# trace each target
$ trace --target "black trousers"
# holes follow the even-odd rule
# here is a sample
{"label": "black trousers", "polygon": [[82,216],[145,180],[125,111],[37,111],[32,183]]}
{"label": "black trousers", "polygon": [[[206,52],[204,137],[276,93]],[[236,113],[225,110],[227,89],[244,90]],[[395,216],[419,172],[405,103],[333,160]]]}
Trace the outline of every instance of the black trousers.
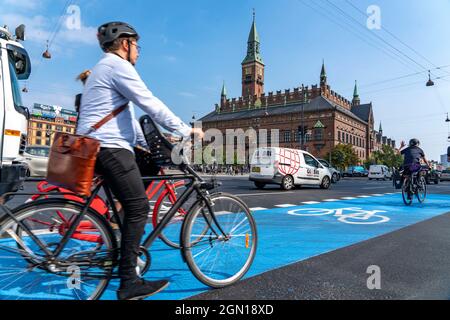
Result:
{"label": "black trousers", "polygon": [[[104,177],[105,181],[111,189],[114,195],[120,202],[125,213],[124,218],[121,242],[119,269],[119,275],[122,281],[132,281],[137,279],[136,267],[141,242],[150,209],[143,182],[140,170],[137,164],[133,153],[125,149],[116,149],[102,148],[97,158],[96,171]],[[149,168],[151,172],[158,172],[156,168]]]}

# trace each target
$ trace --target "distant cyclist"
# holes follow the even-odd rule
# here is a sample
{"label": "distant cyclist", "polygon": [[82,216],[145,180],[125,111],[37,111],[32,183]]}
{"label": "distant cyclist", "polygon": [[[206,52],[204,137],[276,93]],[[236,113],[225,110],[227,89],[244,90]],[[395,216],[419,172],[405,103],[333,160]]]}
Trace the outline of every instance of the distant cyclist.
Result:
{"label": "distant cyclist", "polygon": [[399,151],[404,157],[403,167],[404,171],[404,175],[409,175],[416,172],[420,171],[423,162],[430,168],[430,163],[426,158],[424,151],[420,147],[420,141],[417,139],[411,139],[409,143],[409,147],[405,148],[405,144],[403,141]]}

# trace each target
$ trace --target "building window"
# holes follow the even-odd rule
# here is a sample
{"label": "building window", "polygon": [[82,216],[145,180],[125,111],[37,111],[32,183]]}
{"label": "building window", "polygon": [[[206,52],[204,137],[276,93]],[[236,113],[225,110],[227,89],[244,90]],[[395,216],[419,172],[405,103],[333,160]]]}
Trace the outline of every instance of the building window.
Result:
{"label": "building window", "polygon": [[289,131],[285,131],[284,134],[284,142],[289,143],[291,142],[291,132]]}
{"label": "building window", "polygon": [[36,139],[36,145],[42,145],[42,140],[40,139]]}
{"label": "building window", "polygon": [[341,141],[341,133],[342,132],[338,131],[338,141]]}
{"label": "building window", "polygon": [[42,131],[37,131],[36,134],[37,137],[41,137],[42,135]]}
{"label": "building window", "polygon": [[63,131],[63,127],[61,126],[56,126],[56,131],[62,132]]}
{"label": "building window", "polygon": [[314,140],[317,141],[321,141],[323,140],[323,136],[324,130],[323,128],[317,128],[315,129],[314,130]]}
{"label": "building window", "polygon": [[345,141],[348,145],[349,141],[349,135],[347,132],[346,137],[346,141]]}
{"label": "building window", "polygon": [[43,124],[41,123],[37,123],[37,128],[42,129],[43,128]]}

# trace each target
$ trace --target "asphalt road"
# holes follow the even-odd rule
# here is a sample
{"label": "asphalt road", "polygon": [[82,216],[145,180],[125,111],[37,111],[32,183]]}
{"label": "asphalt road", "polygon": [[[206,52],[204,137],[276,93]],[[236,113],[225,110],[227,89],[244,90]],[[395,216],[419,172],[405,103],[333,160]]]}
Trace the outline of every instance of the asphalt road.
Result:
{"label": "asphalt road", "polygon": [[[259,257],[248,277],[232,287],[200,293],[204,291],[192,277],[184,265],[180,264],[175,274],[170,268],[159,274],[156,263],[154,272],[149,272],[150,277],[169,277],[173,279],[172,290],[164,292],[156,299],[168,299],[221,300],[227,299],[250,300],[281,299],[294,300],[315,299],[450,299],[450,235],[449,231],[450,223],[450,182],[429,186],[429,201],[421,206],[417,204],[410,208],[404,207],[401,197],[389,181],[369,181],[363,178],[347,178],[334,185],[327,191],[312,186],[286,192],[275,186],[269,186],[263,190],[257,190],[248,177],[234,177],[217,177],[223,184],[218,190],[236,195],[243,199],[253,211],[260,226],[260,244]],[[289,216],[288,210],[313,210],[318,207],[335,210],[344,207],[360,207],[367,214],[366,221],[358,220],[351,221],[352,217],[343,220],[333,216],[315,217],[299,217]],[[370,290],[366,284],[371,275],[367,273],[368,266],[378,266],[380,271],[380,289]],[[155,256],[155,261],[175,267],[173,258],[163,252],[163,256]],[[372,218],[377,217],[371,210],[379,209],[386,222],[375,221],[374,225],[370,224]],[[7,204],[12,207],[22,204],[28,197],[18,197]],[[26,183],[24,192],[35,192],[36,184]],[[367,223],[363,225],[351,224],[361,221]],[[112,291],[106,298],[115,296]]]}

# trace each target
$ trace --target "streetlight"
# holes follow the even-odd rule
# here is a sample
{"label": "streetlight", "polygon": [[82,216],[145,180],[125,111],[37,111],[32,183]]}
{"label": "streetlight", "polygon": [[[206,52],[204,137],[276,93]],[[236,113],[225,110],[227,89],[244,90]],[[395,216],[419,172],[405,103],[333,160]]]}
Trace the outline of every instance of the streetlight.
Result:
{"label": "streetlight", "polygon": [[435,85],[435,84],[431,79],[431,72],[430,70],[428,71],[429,75],[429,79],[427,83],[426,84],[427,87],[431,87]]}

